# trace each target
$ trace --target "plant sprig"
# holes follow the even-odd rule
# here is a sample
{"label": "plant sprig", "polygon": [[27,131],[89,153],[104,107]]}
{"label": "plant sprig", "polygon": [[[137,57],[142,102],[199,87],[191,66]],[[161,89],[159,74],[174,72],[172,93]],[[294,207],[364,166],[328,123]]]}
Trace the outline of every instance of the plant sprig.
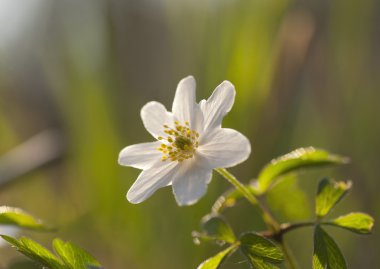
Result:
{"label": "plant sprig", "polygon": [[[312,264],[314,269],[327,268],[346,268],[346,263],[343,255],[330,235],[325,232],[322,226],[328,225],[342,228],[360,234],[367,234],[371,232],[375,220],[367,214],[358,212],[351,213],[334,219],[324,220],[335,206],[351,190],[352,182],[339,182],[326,178],[322,179],[319,185],[316,197],[315,219],[308,221],[279,223],[271,211],[266,205],[265,201],[267,194],[280,178],[288,174],[305,168],[344,164],[348,162],[347,158],[330,153],[324,150],[310,147],[295,150],[290,153],[273,160],[261,170],[257,179],[246,185],[238,181],[236,177],[224,169],[216,169],[216,171],[230,182],[236,188],[229,191],[219,197],[212,207],[211,214],[202,220],[202,231],[193,233],[194,237],[201,240],[213,240],[229,246],[200,265],[197,269],[214,269],[219,268],[226,258],[238,249],[245,255],[250,265],[254,268],[260,269],[271,268],[278,268],[277,264],[285,261],[288,268],[293,269],[297,268],[297,263],[284,241],[284,234],[300,228],[310,226],[314,226],[314,251]],[[269,229],[262,231],[244,233],[237,238],[233,230],[222,215],[224,209],[234,206],[241,198],[246,198],[252,205],[259,208],[263,219]],[[277,255],[278,259],[274,261],[269,258],[273,254]]]}

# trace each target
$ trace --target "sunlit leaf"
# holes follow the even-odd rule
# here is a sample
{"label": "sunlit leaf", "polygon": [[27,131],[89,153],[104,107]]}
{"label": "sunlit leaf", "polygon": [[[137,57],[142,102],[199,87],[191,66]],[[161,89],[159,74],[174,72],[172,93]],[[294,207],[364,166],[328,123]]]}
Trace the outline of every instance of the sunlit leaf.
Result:
{"label": "sunlit leaf", "polygon": [[3,225],[13,225],[22,228],[26,229],[41,230],[52,230],[52,228],[47,226],[42,223],[42,221],[34,217],[29,214],[18,208],[11,207],[5,206],[1,206],[0,209],[0,224]]}
{"label": "sunlit leaf", "polygon": [[276,215],[282,217],[283,220],[290,221],[305,219],[310,217],[311,211],[308,199],[305,192],[299,187],[297,177],[293,174],[288,174],[281,179],[276,185],[271,188],[267,194],[267,199],[268,205]]}
{"label": "sunlit leaf", "polygon": [[312,147],[306,148],[300,148],[293,151],[285,155],[280,157],[273,160],[260,171],[258,178],[258,184],[260,192],[264,192],[272,185],[276,178],[287,173],[298,169],[310,167],[331,165],[338,164],[342,164],[347,162],[346,158],[336,155],[331,154],[324,150],[320,149],[316,149]]}
{"label": "sunlit leaf", "polygon": [[248,257],[249,261],[253,267],[253,268],[258,269],[275,269],[279,268],[279,267],[271,263],[266,262],[263,258],[257,256],[251,255],[249,253],[245,255]]}
{"label": "sunlit leaf", "polygon": [[317,195],[316,200],[316,214],[318,217],[322,217],[329,213],[332,208],[347,194],[352,185],[351,182],[336,182],[332,180],[325,178],[319,183]]}
{"label": "sunlit leaf", "polygon": [[31,259],[51,269],[66,269],[62,263],[62,262],[57,259],[51,252],[39,244],[35,242],[30,239],[23,237],[18,240],[8,236],[2,235],[2,238],[7,241],[13,246],[20,252]]}
{"label": "sunlit leaf", "polygon": [[313,265],[313,269],[345,269],[347,268],[345,260],[340,250],[337,245],[331,237],[321,228],[318,225],[315,230],[314,237],[314,244]]}
{"label": "sunlit leaf", "polygon": [[202,220],[201,224],[202,232],[200,233],[194,232],[193,236],[203,239],[208,240],[215,240],[229,243],[233,244],[236,240],[235,234],[223,216],[219,215],[210,214],[205,216]]}
{"label": "sunlit leaf", "polygon": [[324,223],[347,229],[353,232],[361,234],[366,234],[370,233],[374,224],[374,219],[369,215],[364,213],[356,212],[355,213],[351,213],[343,216],[341,216],[331,221],[328,221]]}
{"label": "sunlit leaf", "polygon": [[100,266],[100,263],[92,256],[86,251],[70,242],[64,242],[58,238],[53,241],[53,246],[56,252],[62,260],[65,265],[69,269],[88,269],[88,266]]}
{"label": "sunlit leaf", "polygon": [[13,246],[20,252],[29,258],[38,263],[42,266],[51,269],[85,269],[94,268],[101,269],[100,264],[88,253],[84,250],[77,246],[69,242],[66,243],[59,239],[55,239],[53,242],[53,246],[56,252],[59,256],[59,259],[52,253],[48,250],[39,244],[28,238],[23,237],[18,240],[14,238],[8,236],[2,235],[2,238],[8,242]]}
{"label": "sunlit leaf", "polygon": [[279,263],[284,260],[284,256],[280,248],[273,243],[273,242],[266,238],[262,236],[255,233],[246,233],[241,236],[240,239],[241,244],[241,248],[243,252],[247,257],[254,258],[262,258],[264,261],[272,263]]}
{"label": "sunlit leaf", "polygon": [[234,251],[236,250],[237,246],[235,245],[231,245],[230,247],[220,252],[214,256],[208,259],[198,266],[197,269],[215,269],[219,268],[219,267],[226,258],[229,255]]}

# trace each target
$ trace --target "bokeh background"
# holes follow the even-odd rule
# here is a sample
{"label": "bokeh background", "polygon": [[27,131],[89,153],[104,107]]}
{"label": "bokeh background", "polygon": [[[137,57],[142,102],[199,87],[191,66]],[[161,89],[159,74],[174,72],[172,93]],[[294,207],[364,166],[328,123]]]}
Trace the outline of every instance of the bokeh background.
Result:
{"label": "bokeh background", "polygon": [[[379,192],[380,108],[380,2],[375,0],[294,1],[290,0],[138,0],[62,0],[0,0],[0,204],[21,207],[60,229],[57,233],[24,233],[47,246],[55,236],[70,240],[84,247],[97,257],[106,268],[118,269],[175,268],[194,269],[201,261],[219,250],[218,246],[203,244],[197,246],[192,242],[191,231],[198,229],[200,218],[207,213],[214,200],[230,186],[215,174],[206,196],[194,206],[182,208],[177,206],[169,188],[160,190],[144,203],[132,206],[125,198],[125,194],[138,174],[139,170],[117,166],[118,152],[127,145],[153,140],[143,127],[139,115],[141,106],[154,99],[170,107],[178,81],[191,73],[196,79],[198,100],[208,97],[221,81],[228,79],[236,86],[237,95],[234,107],[224,121],[224,126],[239,130],[251,139],[253,153],[248,161],[232,170],[244,183],[256,175],[261,167],[271,159],[298,147],[311,145],[349,156],[352,162],[344,167],[305,172],[300,177],[298,185],[308,193],[303,199],[311,202],[309,207],[303,202],[287,211],[281,207],[286,199],[276,205],[278,214],[296,220],[312,218],[313,197],[319,179],[325,175],[332,175],[341,180],[351,179],[354,183],[353,192],[332,214],[346,213],[350,210],[368,212],[378,219],[380,214]],[[329,229],[347,258],[350,268],[376,268],[380,266],[379,254],[380,237],[375,226],[374,235],[361,237],[335,229]],[[312,230],[306,228],[289,234],[288,238],[302,268],[311,268]],[[256,213],[243,202],[225,213],[237,231],[263,228]],[[0,253],[0,268],[5,268],[22,257],[11,248],[1,248]],[[249,268],[238,253],[222,268]]]}

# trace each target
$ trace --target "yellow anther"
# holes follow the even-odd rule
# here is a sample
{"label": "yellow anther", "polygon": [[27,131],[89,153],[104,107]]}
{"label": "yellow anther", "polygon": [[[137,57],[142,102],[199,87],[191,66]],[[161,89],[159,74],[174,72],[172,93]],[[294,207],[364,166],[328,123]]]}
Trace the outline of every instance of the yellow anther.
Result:
{"label": "yellow anther", "polygon": [[168,160],[182,162],[185,160],[195,157],[194,156],[195,151],[199,144],[198,141],[199,134],[194,130],[189,129],[190,123],[187,121],[183,124],[178,121],[174,121],[174,127],[172,128],[167,125],[168,124],[163,125],[164,131],[168,136],[166,137],[159,136],[157,139],[163,142],[157,150],[163,152],[162,161]]}

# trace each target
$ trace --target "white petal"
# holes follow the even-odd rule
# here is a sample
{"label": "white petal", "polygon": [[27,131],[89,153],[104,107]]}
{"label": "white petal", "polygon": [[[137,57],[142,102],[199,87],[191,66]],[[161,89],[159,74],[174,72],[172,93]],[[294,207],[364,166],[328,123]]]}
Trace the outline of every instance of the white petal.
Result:
{"label": "white petal", "polygon": [[[0,233],[1,235],[5,235],[13,237],[16,237],[20,230],[18,227],[9,225],[0,225]],[[1,247],[9,245],[9,243],[3,239],[1,237],[0,240],[0,247]]]}
{"label": "white petal", "polygon": [[163,125],[173,126],[174,120],[172,113],[168,112],[162,104],[158,102],[153,101],[147,103],[141,110],[141,117],[144,125],[147,130],[156,138],[159,136],[166,136]]}
{"label": "white petal", "polygon": [[196,104],[195,103],[193,116],[191,122],[191,128],[192,130],[196,130],[199,134],[202,134],[204,129],[203,128],[204,126],[203,121],[204,123],[203,113],[200,107],[200,105]]}
{"label": "white petal", "polygon": [[245,136],[238,132],[232,129],[223,128],[219,128],[205,134],[200,142],[200,146],[197,150],[197,155],[203,159],[202,164],[206,167],[213,169],[215,168],[230,167],[234,166],[246,160],[251,152],[251,148],[249,140]]}
{"label": "white petal", "polygon": [[192,125],[194,113],[194,108],[196,104],[195,92],[196,84],[195,80],[192,76],[188,76],[180,81],[177,87],[172,107],[172,111],[176,119],[182,124],[187,121]]}
{"label": "white petal", "polygon": [[125,148],[120,152],[118,161],[120,165],[134,167],[140,169],[146,169],[150,167],[159,160],[160,160],[162,156],[162,152],[158,151],[157,148],[162,144],[158,141],[154,142],[142,143],[129,146]]}
{"label": "white petal", "polygon": [[[176,174],[172,184],[174,194],[177,202],[179,206],[187,205],[191,205],[197,202],[206,192],[207,188],[207,184],[211,181],[212,173],[212,169],[205,169],[197,165],[194,166],[182,167],[181,166],[181,170]],[[183,163],[184,165],[187,161]]]}
{"label": "white petal", "polygon": [[159,161],[149,169],[142,172],[129,190],[127,194],[127,199],[132,203],[140,203],[148,198],[158,189],[169,185],[173,177],[177,170],[178,166],[176,162],[165,162]]}
{"label": "white petal", "polygon": [[223,81],[214,91],[213,93],[207,101],[201,100],[200,104],[204,117],[204,130],[216,128],[221,126],[222,119],[231,109],[234,102],[235,96],[235,89],[233,85],[228,81]]}

